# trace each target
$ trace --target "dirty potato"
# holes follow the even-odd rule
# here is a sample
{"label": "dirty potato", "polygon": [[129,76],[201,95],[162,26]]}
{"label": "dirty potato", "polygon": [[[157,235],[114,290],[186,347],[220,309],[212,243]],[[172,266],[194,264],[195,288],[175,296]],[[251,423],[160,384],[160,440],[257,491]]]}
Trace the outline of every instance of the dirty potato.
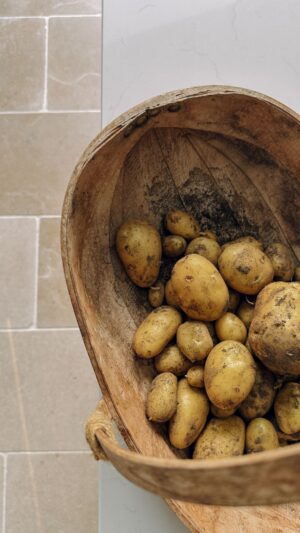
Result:
{"label": "dirty potato", "polygon": [[247,335],[247,330],[243,322],[233,313],[227,312],[218,319],[215,324],[215,330],[218,337],[220,341],[229,340],[234,340],[243,343],[246,341]]}
{"label": "dirty potato", "polygon": [[191,368],[192,364],[190,360],[186,358],[176,345],[170,345],[165,348],[160,354],[155,357],[154,364],[156,369],[158,373],[167,372],[171,372],[178,376],[183,375]]}
{"label": "dirty potato", "polygon": [[206,237],[197,237],[190,242],[186,248],[185,255],[192,254],[198,254],[204,257],[210,261],[217,266],[218,258],[221,252],[221,248],[218,243],[214,240],[210,238]]}
{"label": "dirty potato", "polygon": [[243,322],[247,329],[249,328],[254,314],[254,309],[255,305],[251,303],[250,304],[247,300],[243,300],[237,310],[237,315],[241,320]]}
{"label": "dirty potato", "polygon": [[153,308],[156,308],[162,305],[164,298],[164,294],[165,290],[164,289],[164,285],[161,281],[157,281],[153,286],[149,288],[148,293],[148,300],[150,304]]}
{"label": "dirty potato", "polygon": [[182,236],[178,235],[169,235],[165,237],[164,237],[162,241],[163,252],[166,257],[176,258],[184,254],[187,245],[186,241]]}
{"label": "dirty potato", "polygon": [[177,397],[177,408],[175,413],[170,421],[169,428],[169,438],[172,445],[180,450],[188,447],[194,442],[201,432],[205,425],[209,410],[209,403],[206,394],[202,391],[190,386],[188,383],[187,379],[184,378],[178,382]]}
{"label": "dirty potato", "polygon": [[148,359],[157,356],[162,351],[175,335],[178,328],[182,320],[181,315],[176,309],[168,306],[160,306],[149,314],[140,325],[136,331],[133,340],[133,348],[137,355],[140,357]]}
{"label": "dirty potato", "polygon": [[250,420],[255,418],[262,417],[269,411],[273,403],[275,395],[275,388],[274,390],[275,379],[273,375],[269,370],[259,363],[257,361],[256,366],[256,375],[254,384],[249,394],[239,407],[239,414],[246,420]]}
{"label": "dirty potato", "polygon": [[224,419],[212,418],[209,422],[204,430],[199,437],[196,443],[193,456],[193,459],[213,459],[238,456],[243,454],[245,445],[245,425],[242,419],[237,416],[231,416]]}
{"label": "dirty potato", "polygon": [[170,233],[174,235],[178,235],[188,240],[192,240],[198,236],[200,232],[200,227],[197,221],[194,216],[184,211],[178,210],[174,210],[169,212],[168,212],[165,218],[165,224],[166,228]]}
{"label": "dirty potato", "polygon": [[280,281],[291,281],[293,277],[295,268],[294,260],[291,252],[287,246],[278,242],[270,244],[265,251],[266,255],[270,258],[274,271],[274,279]]}
{"label": "dirty potato", "polygon": [[278,438],[277,433],[272,423],[268,420],[264,418],[254,418],[249,424],[246,430],[246,453],[255,453],[268,450],[271,450],[279,447],[279,442]]}
{"label": "dirty potato", "polygon": [[283,433],[290,434],[296,433],[300,431],[300,383],[290,382],[284,385],[282,389],[278,393],[274,405],[275,416],[278,426]]}
{"label": "dirty potato", "polygon": [[250,244],[262,250],[263,246],[261,241],[258,240],[251,236],[243,236],[232,241],[225,243],[222,247],[222,249],[224,249],[230,245],[232,244],[239,243],[245,243]]}
{"label": "dirty potato", "polygon": [[146,413],[149,420],[155,422],[166,422],[173,416],[176,410],[177,402],[177,378],[171,372],[165,372],[155,377],[152,382],[150,390],[147,397],[146,406]]}
{"label": "dirty potato", "polygon": [[240,302],[240,297],[239,293],[233,290],[234,289],[229,289],[229,298],[228,311],[234,313],[238,307]]}
{"label": "dirty potato", "polygon": [[186,357],[193,362],[200,361],[206,357],[213,347],[213,341],[206,324],[198,321],[186,321],[179,326],[176,336],[177,345]]}
{"label": "dirty potato", "polygon": [[212,230],[206,229],[208,230],[203,230],[199,232],[199,237],[206,237],[214,240],[217,241],[217,235]]}
{"label": "dirty potato", "polygon": [[190,386],[198,388],[203,388],[204,386],[204,367],[200,365],[195,365],[189,369],[186,375],[186,378]]}
{"label": "dirty potato", "polygon": [[169,280],[168,280],[165,286],[165,298],[168,305],[176,308],[179,309],[180,307],[179,301],[171,283],[171,279]]}
{"label": "dirty potato", "polygon": [[211,413],[212,413],[214,417],[221,418],[227,418],[235,413],[236,409],[236,408],[225,409],[221,409],[211,403],[210,407]]}

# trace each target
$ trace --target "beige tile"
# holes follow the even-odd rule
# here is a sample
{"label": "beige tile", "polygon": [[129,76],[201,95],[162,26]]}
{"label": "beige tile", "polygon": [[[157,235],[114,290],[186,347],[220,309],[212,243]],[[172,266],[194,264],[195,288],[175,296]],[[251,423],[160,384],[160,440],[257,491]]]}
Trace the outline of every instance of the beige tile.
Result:
{"label": "beige tile", "polygon": [[83,429],[86,418],[96,406],[100,396],[99,389],[96,379],[78,331],[65,331],[35,331],[7,333],[0,333],[0,429],[5,427],[5,431],[0,431],[0,451],[87,450]]}
{"label": "beige tile", "polygon": [[1,0],[0,5],[0,16],[25,16],[44,15],[67,14],[95,14],[100,12],[101,8],[101,0],[16,0]]}
{"label": "beige tile", "polygon": [[0,57],[0,110],[36,110],[41,108],[43,103],[44,85],[45,43],[45,21],[42,19],[16,19],[0,20],[0,38],[1,42]]}
{"label": "beige tile", "polygon": [[0,247],[1,251],[0,272],[0,328],[23,328],[31,326],[33,322],[36,274],[35,270],[36,260],[36,220],[33,218],[0,218]]}
{"label": "beige tile", "polygon": [[1,524],[1,518],[3,515],[4,510],[3,507],[3,491],[4,473],[4,455],[1,455],[0,453],[0,526]]}
{"label": "beige tile", "polygon": [[55,18],[49,20],[48,73],[48,109],[99,109],[100,105],[100,57],[101,21],[97,18]]}
{"label": "beige tile", "polygon": [[97,463],[88,454],[31,454],[27,455],[19,454],[12,454],[8,459],[6,533],[97,533],[98,509]]}
{"label": "beige tile", "polygon": [[77,326],[77,324],[68,293],[64,276],[63,271],[60,247],[60,219],[53,219],[42,219],[40,223],[39,271],[38,278],[38,327],[64,327]]}
{"label": "beige tile", "polygon": [[39,214],[56,215],[60,214],[66,187],[72,171],[81,154],[89,142],[100,131],[100,113],[55,113],[54,114],[0,115],[0,158],[1,162],[0,175],[1,188],[0,201],[0,211],[1,215],[24,214]]}

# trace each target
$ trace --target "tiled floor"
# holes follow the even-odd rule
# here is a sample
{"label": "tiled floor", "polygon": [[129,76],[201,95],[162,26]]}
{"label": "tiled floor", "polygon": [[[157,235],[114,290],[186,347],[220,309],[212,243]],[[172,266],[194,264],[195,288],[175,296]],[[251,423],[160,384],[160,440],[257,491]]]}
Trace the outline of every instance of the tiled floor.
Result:
{"label": "tiled floor", "polygon": [[72,170],[85,147],[100,129],[100,82],[101,14],[100,0],[0,0],[0,160],[0,239],[1,251],[0,276],[0,533],[97,533],[97,467],[84,441],[83,428],[85,419],[99,399],[99,390],[78,330],[65,285],[61,263],[59,237],[60,215],[65,189]]}

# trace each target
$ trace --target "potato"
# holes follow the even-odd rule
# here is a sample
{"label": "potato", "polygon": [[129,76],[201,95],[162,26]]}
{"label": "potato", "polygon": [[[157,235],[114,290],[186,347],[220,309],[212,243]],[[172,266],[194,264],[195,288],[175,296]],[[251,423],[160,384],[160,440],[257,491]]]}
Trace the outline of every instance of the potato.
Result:
{"label": "potato", "polygon": [[238,293],[232,289],[229,289],[229,298],[228,311],[231,312],[235,312],[239,305],[240,301],[240,297],[239,293]]}
{"label": "potato", "polygon": [[180,307],[179,302],[177,296],[174,291],[171,281],[172,280],[168,280],[165,286],[165,298],[168,305],[179,309]]}
{"label": "potato", "polygon": [[275,379],[270,371],[257,362],[256,365],[256,375],[254,384],[249,394],[239,407],[239,414],[246,420],[250,420],[259,417],[263,417],[270,409],[273,403],[275,395],[275,391],[274,387],[275,383]]}
{"label": "potato", "polygon": [[240,304],[240,305],[237,310],[237,315],[241,320],[243,322],[247,329],[249,328],[254,314],[254,307],[256,307],[245,300]]}
{"label": "potato", "polygon": [[188,321],[181,324],[177,330],[176,341],[178,346],[183,353],[190,361],[195,362],[203,359],[206,357],[213,347],[213,342],[207,326],[203,322],[195,321]]}
{"label": "potato", "polygon": [[212,413],[214,417],[221,418],[227,418],[235,413],[236,409],[236,408],[225,409],[221,409],[216,406],[213,404],[210,405],[211,413]]}
{"label": "potato", "polygon": [[185,255],[196,253],[204,257],[210,261],[217,266],[218,258],[221,252],[221,248],[218,243],[214,240],[210,238],[206,237],[197,237],[190,242],[186,248]]}
{"label": "potato", "polygon": [[219,272],[213,264],[205,258],[196,254],[191,254],[177,261],[173,269],[171,279],[172,286],[177,297],[181,308],[190,318],[207,321],[216,320],[226,311],[229,299],[229,295],[227,287]]}
{"label": "potato", "polygon": [[262,250],[263,246],[262,243],[253,237],[251,236],[244,236],[239,238],[224,244],[222,247],[222,249],[224,249],[230,245],[232,244],[239,243],[245,243],[250,244],[256,247],[257,248]]}
{"label": "potato", "polygon": [[278,393],[274,405],[275,416],[278,425],[281,431],[289,435],[300,431],[300,383],[290,382],[284,385],[282,389]]}
{"label": "potato", "polygon": [[203,388],[204,386],[204,367],[199,365],[195,365],[189,369],[186,375],[187,380],[190,386],[199,388]]}
{"label": "potato", "polygon": [[209,403],[205,392],[199,390],[189,385],[187,379],[184,378],[178,382],[177,399],[177,410],[170,421],[169,428],[169,438],[172,445],[179,449],[183,449],[189,446],[194,442],[201,432],[205,425],[209,410]]}
{"label": "potato", "polygon": [[246,430],[246,453],[255,453],[268,450],[271,450],[279,447],[279,442],[278,438],[277,433],[272,423],[268,420],[264,418],[254,418],[249,424]]}
{"label": "potato", "polygon": [[155,357],[154,364],[156,369],[159,373],[166,372],[171,372],[178,376],[183,375],[191,368],[192,364],[183,354],[176,345],[170,345],[165,348],[160,354]]}
{"label": "potato", "polygon": [[147,397],[146,406],[146,412],[148,419],[154,422],[166,422],[174,415],[177,405],[177,378],[170,371],[157,375],[152,382],[150,390]]}
{"label": "potato", "polygon": [[149,287],[154,284],[158,276],[160,267],[162,248],[160,235],[155,227],[145,221],[139,220],[128,220],[119,227],[116,237],[116,246],[118,254],[129,278],[134,283],[140,287]]}
{"label": "potato", "polygon": [[262,290],[257,299],[255,307],[254,313],[249,332],[249,342],[254,353],[262,362],[267,367],[275,373],[282,375],[291,374],[289,375],[300,376],[300,284],[296,282],[274,282]]}
{"label": "potato", "polygon": [[266,285],[272,281],[274,273],[272,264],[269,258],[258,248],[247,242],[237,242],[226,247],[222,252],[219,258],[218,263],[221,274],[228,285],[232,288],[241,293],[251,295],[255,295]]}
{"label": "potato", "polygon": [[157,356],[165,347],[175,335],[178,327],[182,320],[180,313],[174,308],[167,306],[160,306],[149,314],[140,325],[136,331],[133,340],[133,348],[137,355],[147,359]]}
{"label": "potato", "polygon": [[148,299],[149,303],[152,307],[156,308],[162,305],[164,298],[164,285],[161,281],[157,281],[153,286],[149,288],[148,293]]}
{"label": "potato", "polygon": [[195,446],[193,457],[193,459],[215,459],[225,457],[230,457],[242,455],[244,451],[245,443],[245,425],[241,418],[237,416],[231,416],[225,419],[212,418],[207,425],[205,429],[198,439]]}
{"label": "potato", "polygon": [[165,256],[173,258],[178,257],[184,254],[187,245],[186,241],[182,236],[178,235],[169,235],[165,237],[164,237],[162,241],[163,252]]}
{"label": "potato", "polygon": [[199,232],[199,237],[206,237],[214,240],[217,241],[217,236],[212,230],[206,229],[208,230],[203,230]]}
{"label": "potato", "polygon": [[300,280],[300,268],[299,266],[295,268],[294,276],[294,280],[299,282]]}
{"label": "potato", "polygon": [[256,366],[253,357],[243,344],[230,340],[218,343],[212,350],[205,361],[204,374],[205,387],[209,398],[212,403],[221,409],[227,409],[234,408],[241,404],[251,391],[255,381]]}
{"label": "potato", "polygon": [[274,271],[274,278],[279,281],[291,281],[293,277],[294,273],[295,266],[293,257],[288,247],[281,243],[277,242],[271,244],[267,247],[265,251],[266,255],[270,258]]}
{"label": "potato", "polygon": [[187,240],[191,240],[195,238],[199,235],[200,231],[200,227],[197,221],[194,216],[184,211],[178,210],[174,210],[169,212],[168,212],[165,218],[165,225],[167,230],[172,234],[181,236]]}
{"label": "potato", "polygon": [[247,330],[243,322],[235,315],[233,313],[227,312],[218,319],[215,324],[215,330],[218,337],[220,341],[229,340],[234,340],[243,343],[246,341],[247,335]]}

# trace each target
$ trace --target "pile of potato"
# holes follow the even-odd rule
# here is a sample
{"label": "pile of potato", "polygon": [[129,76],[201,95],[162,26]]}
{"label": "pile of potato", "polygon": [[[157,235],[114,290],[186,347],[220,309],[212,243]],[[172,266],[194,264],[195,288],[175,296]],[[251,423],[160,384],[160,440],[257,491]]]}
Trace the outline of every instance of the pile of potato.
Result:
{"label": "pile of potato", "polygon": [[[146,415],[152,423],[168,423],[168,434],[171,445],[178,449],[188,449],[194,459],[227,457],[273,449],[300,439],[300,267],[295,268],[293,256],[287,246],[279,242],[270,244],[264,249],[263,244],[252,236],[245,236],[220,246],[214,233],[209,230],[202,231],[196,219],[186,212],[175,210],[167,213],[164,222],[167,235],[161,236],[154,226],[142,220],[131,220],[122,224],[117,233],[116,242],[117,252],[131,281],[141,288],[148,288],[148,301],[154,309],[138,327],[133,340],[133,350],[139,358],[152,359],[157,375],[151,384],[146,403]],[[171,278],[163,281],[160,276],[162,257],[173,264]]]}

